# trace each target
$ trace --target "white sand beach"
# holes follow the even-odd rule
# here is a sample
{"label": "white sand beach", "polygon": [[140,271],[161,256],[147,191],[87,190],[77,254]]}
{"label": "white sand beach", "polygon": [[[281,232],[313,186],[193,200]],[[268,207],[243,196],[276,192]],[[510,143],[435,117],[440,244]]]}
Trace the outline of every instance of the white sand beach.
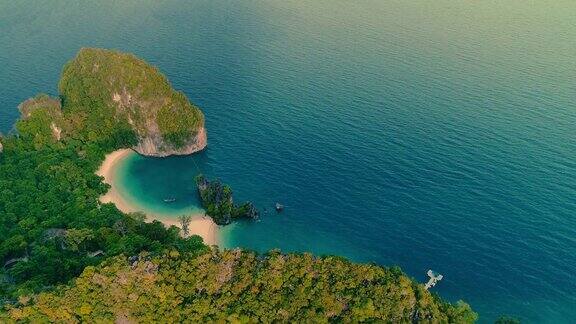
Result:
{"label": "white sand beach", "polygon": [[[111,185],[110,190],[99,199],[103,203],[114,203],[119,210],[125,213],[138,212],[144,212],[147,216],[146,221],[158,220],[168,226],[174,225],[181,228],[179,222],[174,216],[150,213],[140,208],[135,204],[127,200],[114,186],[114,171],[121,161],[130,155],[137,153],[130,149],[121,149],[113,152],[107,155],[104,161],[96,173],[98,175],[104,177],[104,182]],[[203,214],[193,215],[189,228],[190,235],[197,235],[201,236],[206,244],[211,245],[218,245],[218,227],[210,217],[204,217]]]}

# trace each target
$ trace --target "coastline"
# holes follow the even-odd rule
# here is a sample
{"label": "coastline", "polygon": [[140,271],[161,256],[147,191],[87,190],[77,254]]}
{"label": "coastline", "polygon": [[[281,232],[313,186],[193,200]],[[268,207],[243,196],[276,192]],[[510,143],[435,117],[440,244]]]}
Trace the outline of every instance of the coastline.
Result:
{"label": "coastline", "polygon": [[[100,197],[100,203],[114,203],[119,210],[125,213],[142,212],[146,213],[146,221],[150,222],[154,220],[158,220],[168,227],[173,225],[179,227],[181,227],[177,218],[171,215],[166,215],[148,212],[134,203],[126,199],[118,190],[114,185],[115,179],[115,171],[122,161],[132,154],[138,154],[130,149],[121,149],[108,154],[96,173],[98,175],[104,177],[104,182],[112,186],[107,193]],[[192,216],[192,219],[189,226],[190,235],[198,235],[202,237],[206,245],[218,245],[218,227],[211,218],[202,216],[204,215],[199,213]]]}

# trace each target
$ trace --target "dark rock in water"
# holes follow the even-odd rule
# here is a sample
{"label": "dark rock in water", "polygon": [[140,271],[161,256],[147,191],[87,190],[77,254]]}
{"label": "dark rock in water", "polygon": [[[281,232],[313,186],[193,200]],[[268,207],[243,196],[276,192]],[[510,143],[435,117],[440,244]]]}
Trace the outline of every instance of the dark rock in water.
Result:
{"label": "dark rock in water", "polygon": [[259,212],[251,202],[246,202],[238,206],[233,203],[232,191],[230,187],[224,184],[218,179],[210,181],[202,175],[196,176],[196,182],[198,190],[203,206],[206,210],[206,214],[212,218],[217,225],[225,225],[229,224],[236,219],[258,219]]}
{"label": "dark rock in water", "polygon": [[237,209],[237,213],[238,217],[240,217],[252,219],[257,219],[259,214],[259,213],[255,206],[250,202],[245,202],[244,204],[240,205]]}
{"label": "dark rock in water", "polygon": [[276,211],[280,212],[281,211],[284,209],[284,205],[280,204],[281,203],[276,203],[275,207]]}

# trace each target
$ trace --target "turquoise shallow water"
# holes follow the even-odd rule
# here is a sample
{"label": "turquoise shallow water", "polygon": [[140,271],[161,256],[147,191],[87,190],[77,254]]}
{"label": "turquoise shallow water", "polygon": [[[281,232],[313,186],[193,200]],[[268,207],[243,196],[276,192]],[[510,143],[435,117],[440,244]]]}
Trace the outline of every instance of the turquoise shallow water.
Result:
{"label": "turquoise shallow water", "polygon": [[[204,213],[196,191],[196,187],[193,180],[196,168],[183,168],[182,172],[176,173],[170,165],[165,163],[150,165],[155,159],[147,159],[133,152],[116,164],[113,170],[113,183],[111,183],[126,202],[132,206],[159,219],[166,218],[176,220],[182,215],[195,215]],[[164,199],[175,199],[175,201],[166,203]],[[170,158],[175,161],[178,158]]]}
{"label": "turquoise shallow water", "polygon": [[[226,245],[262,250],[278,247],[284,250],[343,255],[358,261],[397,265],[422,282],[429,267],[441,272],[446,277],[434,290],[449,300],[466,299],[480,314],[482,322],[489,322],[502,313],[516,316],[528,323],[570,323],[576,316],[576,223],[574,198],[576,191],[576,59],[575,3],[571,1],[471,1],[292,0],[280,1],[169,0],[159,1],[0,1],[0,129],[8,132],[17,117],[16,104],[40,91],[55,94],[61,66],[83,45],[115,48],[136,53],[164,71],[175,86],[203,108],[207,118],[209,148],[194,157],[159,159],[135,158],[126,163],[124,187],[149,208],[177,211],[198,206],[192,181],[197,168],[232,185],[238,200],[250,199],[263,209],[279,200],[288,206],[283,214],[264,214],[260,223],[240,223],[225,229]],[[160,201],[168,194],[180,199],[169,207]]]}

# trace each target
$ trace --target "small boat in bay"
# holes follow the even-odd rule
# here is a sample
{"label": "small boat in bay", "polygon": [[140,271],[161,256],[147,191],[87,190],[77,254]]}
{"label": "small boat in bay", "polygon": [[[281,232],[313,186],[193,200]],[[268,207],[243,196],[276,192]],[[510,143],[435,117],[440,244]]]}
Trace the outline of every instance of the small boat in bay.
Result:
{"label": "small boat in bay", "polygon": [[176,201],[176,198],[166,198],[162,200],[166,203],[171,203]]}

